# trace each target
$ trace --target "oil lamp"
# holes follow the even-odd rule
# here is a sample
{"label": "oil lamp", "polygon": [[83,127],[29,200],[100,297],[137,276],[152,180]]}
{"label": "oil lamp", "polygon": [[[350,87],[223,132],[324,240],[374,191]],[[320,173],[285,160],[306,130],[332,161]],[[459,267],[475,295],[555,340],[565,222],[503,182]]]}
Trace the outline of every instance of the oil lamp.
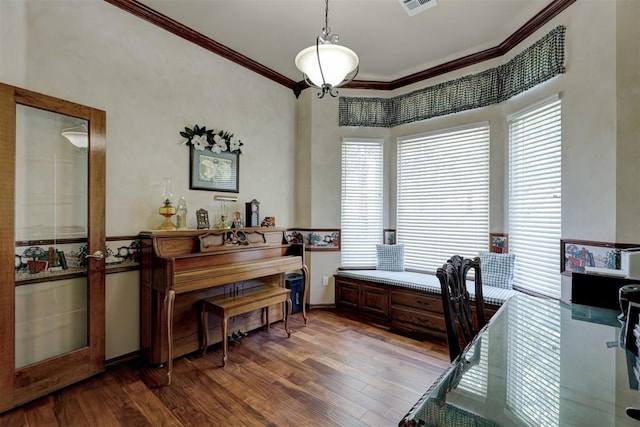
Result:
{"label": "oil lamp", "polygon": [[171,217],[176,214],[176,208],[172,205],[172,201],[173,195],[171,185],[171,178],[163,178],[163,192],[162,196],[163,204],[158,210],[159,214],[164,217],[164,219],[158,230],[176,230],[176,225],[172,222]]}

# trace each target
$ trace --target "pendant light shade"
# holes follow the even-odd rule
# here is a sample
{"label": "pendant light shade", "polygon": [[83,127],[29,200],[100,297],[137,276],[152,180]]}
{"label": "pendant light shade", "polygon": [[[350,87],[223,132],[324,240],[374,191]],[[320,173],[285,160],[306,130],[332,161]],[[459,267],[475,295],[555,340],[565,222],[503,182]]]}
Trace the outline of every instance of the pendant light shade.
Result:
{"label": "pendant light shade", "polygon": [[86,125],[80,125],[72,128],[64,129],[60,134],[75,146],[79,148],[88,148],[88,131]]}
{"label": "pendant light shade", "polygon": [[298,69],[302,71],[313,85],[320,88],[325,84],[329,84],[333,87],[339,87],[347,78],[347,76],[355,71],[359,63],[359,59],[355,52],[346,47],[334,44],[319,44],[316,46],[311,46],[299,52],[295,59],[295,63]]}
{"label": "pendant light shade", "polygon": [[302,72],[305,80],[308,84],[321,90],[318,95],[321,99],[327,92],[333,97],[338,94],[334,89],[352,80],[357,75],[359,64],[359,58],[353,50],[337,44],[340,37],[336,34],[332,34],[328,24],[328,0],[325,0],[325,25],[321,36],[317,37],[315,45],[305,48],[296,55],[295,62],[296,67]]}

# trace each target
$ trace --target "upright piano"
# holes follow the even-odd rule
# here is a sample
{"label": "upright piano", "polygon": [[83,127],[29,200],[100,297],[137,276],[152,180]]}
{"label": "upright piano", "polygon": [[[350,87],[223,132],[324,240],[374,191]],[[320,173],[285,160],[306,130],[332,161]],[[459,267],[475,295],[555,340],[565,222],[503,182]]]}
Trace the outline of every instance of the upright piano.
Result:
{"label": "upright piano", "polygon": [[[306,324],[307,318],[305,307],[309,283],[308,270],[304,262],[304,246],[300,244],[289,244],[285,238],[284,229],[274,228],[241,228],[235,229],[167,231],[142,231],[139,235],[141,246],[141,299],[140,344],[143,357],[146,362],[157,365],[167,364],[167,384],[170,384],[174,358],[196,351],[200,346],[199,321],[199,300],[225,294],[233,295],[259,285],[285,286],[285,272],[302,271],[304,284],[302,314]],[[232,319],[229,325],[231,331],[249,331],[262,326],[261,312],[257,311]],[[210,337],[220,337],[220,321],[209,322]],[[270,307],[270,318],[281,318],[285,315],[281,307]]]}

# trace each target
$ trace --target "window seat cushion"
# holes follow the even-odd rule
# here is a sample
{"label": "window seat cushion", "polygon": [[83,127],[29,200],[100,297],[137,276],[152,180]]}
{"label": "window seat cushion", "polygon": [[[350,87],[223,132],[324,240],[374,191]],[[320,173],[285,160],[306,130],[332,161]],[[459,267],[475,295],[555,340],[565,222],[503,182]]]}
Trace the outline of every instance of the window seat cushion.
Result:
{"label": "window seat cushion", "polygon": [[[395,271],[373,270],[339,270],[336,275],[340,276],[355,279],[363,280],[387,285],[422,290],[429,293],[440,294],[441,290],[439,279],[434,274],[404,271],[399,272]],[[485,303],[495,305],[501,305],[514,295],[518,293],[516,290],[499,287],[483,285],[483,296]],[[475,286],[473,281],[467,281],[467,286],[471,299],[475,301]]]}

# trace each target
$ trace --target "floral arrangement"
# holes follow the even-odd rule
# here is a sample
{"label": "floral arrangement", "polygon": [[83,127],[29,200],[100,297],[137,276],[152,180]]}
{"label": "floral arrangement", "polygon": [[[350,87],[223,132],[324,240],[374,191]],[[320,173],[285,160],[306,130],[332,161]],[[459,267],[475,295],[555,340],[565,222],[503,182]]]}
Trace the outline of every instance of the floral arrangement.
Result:
{"label": "floral arrangement", "polygon": [[242,141],[234,138],[234,135],[221,129],[217,132],[212,129],[208,129],[204,126],[200,127],[196,124],[192,129],[185,127],[184,131],[180,131],[180,135],[188,140],[184,143],[191,146],[195,149],[201,151],[207,149],[217,154],[226,151],[236,154],[241,154]]}

